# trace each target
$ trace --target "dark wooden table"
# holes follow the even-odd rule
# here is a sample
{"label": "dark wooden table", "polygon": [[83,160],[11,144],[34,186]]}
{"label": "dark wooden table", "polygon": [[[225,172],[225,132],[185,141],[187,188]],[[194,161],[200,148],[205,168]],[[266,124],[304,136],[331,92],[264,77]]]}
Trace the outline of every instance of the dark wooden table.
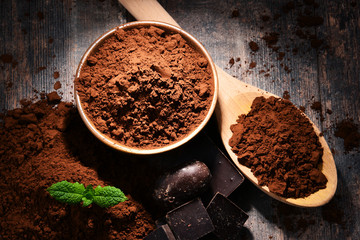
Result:
{"label": "dark wooden table", "polygon": [[[359,0],[349,1],[330,1],[318,0],[316,4],[311,1],[295,1],[293,6],[286,1],[262,0],[243,1],[229,0],[224,1],[212,0],[180,0],[176,1],[160,1],[164,7],[182,27],[200,40],[208,50],[216,63],[230,74],[243,81],[281,96],[287,91],[291,100],[295,105],[304,107],[305,112],[322,131],[333,152],[338,172],[338,188],[334,199],[323,207],[311,209],[301,209],[287,206],[269,198],[247,181],[231,196],[249,215],[244,236],[251,239],[360,239],[360,233],[360,158],[359,147],[345,152],[343,139],[333,136],[337,123],[344,119],[351,119],[357,125],[360,120],[360,5]],[[40,91],[50,92],[54,90],[54,83],[59,80],[63,86],[58,91],[65,101],[73,101],[73,81],[78,62],[89,45],[100,35],[107,30],[121,24],[134,20],[125,9],[114,0],[87,1],[83,0],[52,0],[44,1],[2,0],[0,7],[1,30],[0,39],[1,70],[0,95],[0,108],[3,112],[20,106],[20,100],[24,98],[35,98]],[[269,33],[277,33],[278,42],[265,41]],[[248,45],[252,40],[258,44],[260,50],[252,51]],[[309,22],[301,16],[317,16]]]}

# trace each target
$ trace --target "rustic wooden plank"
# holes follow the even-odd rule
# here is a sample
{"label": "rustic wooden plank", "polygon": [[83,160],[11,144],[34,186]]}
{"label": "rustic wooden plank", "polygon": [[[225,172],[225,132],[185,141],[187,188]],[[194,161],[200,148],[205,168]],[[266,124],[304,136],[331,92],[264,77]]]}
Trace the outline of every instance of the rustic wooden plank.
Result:
{"label": "rustic wooden plank", "polygon": [[[337,193],[332,204],[341,211],[345,224],[331,224],[331,228],[327,230],[333,236],[345,236],[350,239],[360,238],[360,228],[358,222],[360,218],[360,212],[357,210],[359,206],[359,186],[360,182],[359,175],[360,170],[359,161],[360,155],[358,149],[349,153],[344,153],[343,140],[338,138],[334,137],[335,124],[344,119],[353,119],[355,123],[360,123],[360,73],[359,69],[360,65],[360,23],[359,2],[353,1],[321,1],[320,5],[321,11],[326,13],[326,16],[323,28],[320,28],[319,34],[323,35],[327,40],[330,47],[323,55],[319,56],[319,78],[321,101],[325,118],[323,123],[325,131],[325,135],[328,139],[335,152],[335,159],[338,169],[339,182]],[[332,114],[325,114],[327,108],[331,110]]]}
{"label": "rustic wooden plank", "polygon": [[[171,1],[162,0],[161,3],[180,25],[198,38],[206,47],[217,64],[230,74],[248,83],[281,96],[285,90],[289,91],[292,101],[298,106],[304,106],[307,114],[324,132],[325,137],[336,153],[334,157],[338,168],[339,178],[338,192],[329,206],[313,209],[302,209],[286,206],[271,199],[251,184],[247,182],[230,197],[250,214],[243,235],[255,239],[333,239],[345,238],[356,239],[360,237],[359,175],[360,169],[358,152],[344,153],[342,140],[333,136],[335,123],[345,118],[353,118],[357,124],[360,120],[360,96],[359,49],[360,39],[359,4],[354,1],[330,1],[318,0],[319,7],[299,6],[285,14],[281,8],[289,1],[245,1],[229,0],[223,1],[209,0],[193,1],[189,0]],[[23,98],[31,98],[37,95],[33,90],[53,92],[53,85],[58,79],[62,84],[60,91],[67,102],[73,100],[73,76],[80,58],[90,44],[104,31],[133,19],[115,0],[95,1],[55,1],[25,1],[13,0],[0,2],[0,55],[9,54],[14,58],[8,63],[0,62],[1,71],[0,80],[0,109],[11,109],[19,106],[19,100]],[[311,48],[309,40],[299,38],[294,32],[298,27],[297,19],[299,8],[303,12],[306,8],[324,18],[324,23],[317,27],[312,27],[307,30],[328,40],[329,48],[320,50]],[[276,60],[279,56],[266,46],[265,41],[261,39],[266,32],[280,32],[279,42],[281,46],[290,45],[289,52],[283,47],[285,54],[284,61]],[[324,122],[320,120],[320,114],[309,107],[315,101],[319,101],[323,107]],[[251,40],[257,42],[260,48],[254,55],[248,45]],[[235,9],[239,9],[239,15],[232,18],[232,14]],[[290,67],[292,71],[287,73],[281,63]],[[252,61],[256,62],[256,67],[249,70],[249,65]],[[298,54],[291,54],[294,46],[298,49]],[[270,20],[263,22],[263,16],[271,16]],[[60,78],[54,79],[54,72],[59,72]],[[231,68],[229,61],[233,57],[235,62]],[[331,109],[333,114],[326,114],[325,109]],[[272,19],[278,13],[282,15],[276,20]],[[333,216],[329,216],[329,210],[333,210]]]}

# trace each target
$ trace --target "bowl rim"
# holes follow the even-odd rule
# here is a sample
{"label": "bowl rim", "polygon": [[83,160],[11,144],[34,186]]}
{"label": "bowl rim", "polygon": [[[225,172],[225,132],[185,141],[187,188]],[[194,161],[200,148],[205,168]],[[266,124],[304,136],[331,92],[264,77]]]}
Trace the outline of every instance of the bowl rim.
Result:
{"label": "bowl rim", "polygon": [[[167,23],[156,21],[133,21],[115,27],[104,33],[91,44],[82,57],[77,68],[74,81],[75,104],[83,121],[92,134],[108,146],[117,150],[131,154],[144,155],[156,154],[168,151],[176,148],[188,142],[194,137],[203,129],[210,119],[215,109],[217,102],[219,88],[218,77],[215,65],[210,55],[202,44],[193,36],[189,33],[178,27]],[[166,145],[154,148],[144,149],[137,147],[129,147],[106,135],[100,132],[86,115],[84,108],[82,104],[76,88],[76,80],[80,75],[81,70],[88,57],[100,44],[114,33],[117,29],[127,29],[136,28],[142,26],[153,26],[157,27],[178,33],[184,37],[187,42],[189,42],[193,46],[207,59],[211,69],[213,82],[214,82],[214,92],[209,109],[206,115],[198,126],[183,138],[179,140]]]}

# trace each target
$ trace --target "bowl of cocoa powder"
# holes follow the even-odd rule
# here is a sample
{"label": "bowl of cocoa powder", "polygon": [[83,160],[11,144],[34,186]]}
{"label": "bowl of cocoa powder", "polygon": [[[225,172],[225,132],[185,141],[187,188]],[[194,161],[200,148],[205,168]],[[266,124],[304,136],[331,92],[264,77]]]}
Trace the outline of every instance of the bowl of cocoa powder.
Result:
{"label": "bowl of cocoa powder", "polygon": [[218,90],[218,81],[215,66],[209,54],[199,41],[183,30],[170,24],[152,21],[138,21],[125,24],[112,29],[101,36],[91,45],[82,58],[78,67],[75,80],[76,104],[82,119],[91,132],[100,140],[111,147],[124,152],[136,154],[154,154],[164,152],[175,148],[187,142],[197,134],[206,124],[210,118],[216,105]]}

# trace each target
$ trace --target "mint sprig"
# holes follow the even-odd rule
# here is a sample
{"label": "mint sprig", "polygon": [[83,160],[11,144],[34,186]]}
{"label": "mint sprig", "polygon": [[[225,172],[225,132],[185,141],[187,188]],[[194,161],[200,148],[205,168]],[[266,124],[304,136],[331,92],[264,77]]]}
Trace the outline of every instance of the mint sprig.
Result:
{"label": "mint sprig", "polygon": [[88,185],[85,189],[84,185],[77,182],[76,183],[72,183],[65,181],[61,181],[50,186],[47,190],[53,198],[63,203],[74,204],[83,203],[82,206],[86,207],[93,203],[97,204],[101,207],[110,207],[115,205],[121,202],[128,200],[124,193],[119,189],[115,187],[111,186],[106,186],[104,187],[98,186],[94,189],[92,185]]}

